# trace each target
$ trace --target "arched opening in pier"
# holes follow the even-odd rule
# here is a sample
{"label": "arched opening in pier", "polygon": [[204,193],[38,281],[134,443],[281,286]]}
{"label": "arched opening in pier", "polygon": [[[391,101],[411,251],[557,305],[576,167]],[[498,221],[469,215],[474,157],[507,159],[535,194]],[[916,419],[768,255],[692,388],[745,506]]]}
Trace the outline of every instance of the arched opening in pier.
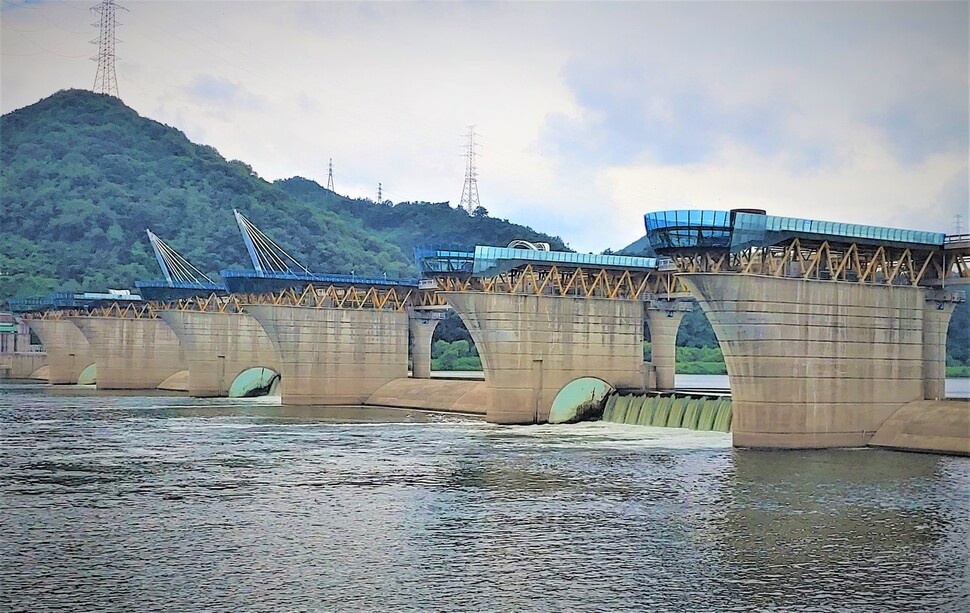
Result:
{"label": "arched opening in pier", "polygon": [[946,342],[946,378],[970,378],[970,302],[957,303],[949,320]]}
{"label": "arched opening in pier", "polygon": [[157,389],[161,390],[181,392],[187,392],[189,389],[189,370],[180,370],[170,375],[157,386]]}
{"label": "arched opening in pier", "polygon": [[476,346],[466,326],[456,312],[450,310],[446,317],[436,327],[432,336],[431,358],[431,371],[474,373],[483,371],[482,363]]}
{"label": "arched opening in pier", "polygon": [[563,387],[558,393],[551,406],[548,419],[549,424],[568,423],[596,420],[602,416],[604,407],[607,397],[616,390],[612,385],[601,379],[593,377],[583,377],[574,380]]}
{"label": "arched opening in pier", "polygon": [[676,341],[676,374],[681,375],[678,387],[707,390],[725,390],[729,388],[725,361],[718,340],[706,315],[699,304],[695,303],[693,310],[685,314],[678,330]]}
{"label": "arched opening in pier", "polygon": [[93,385],[97,383],[97,367],[96,363],[92,363],[83,369],[79,375],[77,385]]}
{"label": "arched opening in pier", "polygon": [[726,392],[729,388],[726,364],[718,340],[710,323],[699,304],[691,305],[678,301],[671,309],[651,308],[646,311],[644,331],[644,359],[651,363],[654,381],[648,381],[650,389],[667,390],[689,390]]}
{"label": "arched opening in pier", "polygon": [[253,367],[243,371],[235,378],[230,386],[228,394],[229,398],[242,398],[279,395],[281,378],[279,373],[268,367]]}

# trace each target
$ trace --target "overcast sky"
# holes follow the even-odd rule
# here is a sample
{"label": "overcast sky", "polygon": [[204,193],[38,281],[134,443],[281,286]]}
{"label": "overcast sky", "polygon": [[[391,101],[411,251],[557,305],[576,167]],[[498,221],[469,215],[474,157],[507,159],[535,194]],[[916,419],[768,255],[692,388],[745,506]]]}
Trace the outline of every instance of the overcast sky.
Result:
{"label": "overcast sky", "polygon": [[[213,146],[229,159],[241,159],[268,181],[298,175],[326,184],[328,159],[333,159],[336,192],[356,197],[375,197],[379,181],[390,200],[460,201],[464,176],[463,142],[468,124],[477,126],[480,203],[493,215],[562,236],[572,248],[585,252],[621,247],[643,235],[642,213],[661,209],[760,207],[772,214],[952,232],[958,212],[968,228],[968,109],[969,3],[758,3],[546,2],[542,3],[256,2],[140,2],[120,0],[117,73],[121,98],[139,113],[184,131],[192,141]],[[95,1],[2,1],[2,110],[4,114],[67,88],[92,88],[94,80]]]}

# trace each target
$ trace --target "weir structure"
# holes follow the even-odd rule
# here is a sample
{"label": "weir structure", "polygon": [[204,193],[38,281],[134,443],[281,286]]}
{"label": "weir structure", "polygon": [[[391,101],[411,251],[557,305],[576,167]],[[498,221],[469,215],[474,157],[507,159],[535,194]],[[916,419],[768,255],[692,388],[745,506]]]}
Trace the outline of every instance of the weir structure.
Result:
{"label": "weir structure", "polygon": [[48,363],[48,382],[52,384],[74,384],[90,381],[82,380],[81,375],[85,370],[93,367],[95,363],[94,356],[86,338],[74,324],[66,319],[52,318],[28,318],[27,322],[31,330],[37,335],[45,349]]}
{"label": "weir structure", "polygon": [[185,367],[178,341],[167,326],[157,319],[154,308],[126,290],[114,290],[107,293],[56,293],[34,305],[18,304],[13,306],[25,311],[23,317],[43,343],[49,359],[49,384],[96,383],[99,389],[156,389]]}
{"label": "weir structure", "polygon": [[[47,348],[51,383],[93,382],[106,389],[175,388],[200,396],[227,395],[243,373],[256,369],[281,376],[283,404],[352,404],[402,402],[401,406],[436,408],[425,396],[438,393],[453,410],[484,412],[488,421],[505,424],[543,423],[569,394],[587,403],[604,399],[612,391],[671,390],[674,386],[676,333],[694,297],[708,315],[724,354],[733,393],[731,421],[735,445],[757,447],[822,447],[866,445],[885,422],[894,429],[876,440],[919,448],[964,449],[966,433],[947,439],[946,430],[970,430],[970,412],[944,404],[945,340],[950,315],[970,277],[970,237],[770,216],[761,211],[692,211],[647,213],[645,236],[631,255],[600,255],[557,252],[531,246],[417,250],[422,280],[311,273],[237,212],[254,271],[221,270],[225,285],[214,283],[149,232],[165,281],[136,283],[141,295],[116,290],[105,294],[56,294],[21,311]],[[413,379],[429,378],[431,339],[442,310],[454,309],[468,328],[484,365],[485,383],[407,381],[409,344]],[[948,427],[924,436],[918,402],[936,403],[928,411],[946,416]],[[653,347],[652,364],[643,361],[644,324],[649,326]]]}
{"label": "weir structure", "polygon": [[284,404],[309,405],[363,404],[372,393],[391,381],[407,377],[407,364],[409,327],[407,310],[418,280],[395,279],[314,273],[288,253],[238,211],[233,211],[253,265],[253,271],[224,270],[220,272],[230,292],[237,297],[243,314],[254,318],[270,340],[277,356],[282,383],[281,397]]}
{"label": "weir structure", "polygon": [[183,351],[188,372],[187,390],[190,395],[198,397],[217,397],[238,394],[245,395],[253,391],[250,386],[260,387],[265,382],[258,378],[241,388],[232,386],[242,374],[255,369],[267,369],[279,375],[279,357],[269,338],[254,318],[242,312],[240,301],[246,295],[231,295],[225,285],[216,283],[149,230],[147,232],[165,281],[137,281],[136,285],[155,313],[176,335]]}
{"label": "weir structure", "polygon": [[832,447],[865,445],[888,417],[909,402],[944,397],[946,328],[955,303],[964,299],[964,293],[952,290],[953,280],[966,278],[966,253],[956,251],[946,254],[944,234],[771,216],[757,210],[717,211],[690,210],[649,213],[644,218],[651,251],[672,258],[680,278],[707,314],[723,351],[732,389],[734,445],[756,447]]}
{"label": "weir structure", "polygon": [[421,295],[424,307],[442,303],[454,308],[470,332],[482,361],[488,395],[486,418],[492,423],[527,424],[546,422],[557,395],[571,382],[589,378],[601,381],[616,389],[643,389],[649,382],[643,358],[644,316],[651,306],[665,314],[650,320],[660,347],[653,356],[663,361],[656,369],[664,383],[672,385],[674,342],[683,309],[675,304],[678,297],[689,297],[671,273],[659,269],[655,258],[584,254],[479,246],[473,251],[450,249],[423,249],[417,254],[422,274],[433,283],[434,291]]}

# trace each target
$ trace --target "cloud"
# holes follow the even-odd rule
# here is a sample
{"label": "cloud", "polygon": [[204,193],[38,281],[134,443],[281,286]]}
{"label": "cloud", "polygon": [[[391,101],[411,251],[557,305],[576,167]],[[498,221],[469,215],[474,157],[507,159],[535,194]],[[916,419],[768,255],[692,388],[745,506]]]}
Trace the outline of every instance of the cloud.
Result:
{"label": "cloud", "polygon": [[[325,183],[331,157],[338,192],[373,198],[378,181],[392,200],[458,201],[462,191],[464,126],[476,123],[479,136],[479,188],[483,205],[494,215],[558,234],[578,250],[593,251],[625,245],[641,235],[643,211],[674,206],[761,205],[775,213],[936,229],[949,228],[952,209],[967,208],[968,108],[968,3],[357,3],[349,2],[229,3],[128,2],[119,30],[118,77],[123,100],[142,114],[182,129],[192,140],[216,147],[226,158],[243,160],[268,180],[299,175]],[[60,1],[4,13],[1,100],[5,113],[67,87],[89,87],[93,79],[90,12]]]}
{"label": "cloud", "polygon": [[214,105],[224,110],[228,107],[249,111],[269,111],[269,103],[266,98],[249,92],[242,84],[231,81],[227,78],[206,74],[202,74],[195,77],[187,87],[187,94],[196,101],[208,105]]}
{"label": "cloud", "polygon": [[733,106],[718,98],[701,84],[687,82],[667,83],[648,66],[631,62],[605,66],[573,61],[564,68],[564,80],[583,109],[579,118],[557,113],[549,116],[543,138],[547,146],[560,155],[568,157],[593,157],[606,163],[622,165],[641,157],[648,157],[659,164],[682,164],[702,161],[717,152],[721,141],[731,139],[765,153],[776,151],[783,146],[782,115],[779,105],[767,100],[743,106]]}

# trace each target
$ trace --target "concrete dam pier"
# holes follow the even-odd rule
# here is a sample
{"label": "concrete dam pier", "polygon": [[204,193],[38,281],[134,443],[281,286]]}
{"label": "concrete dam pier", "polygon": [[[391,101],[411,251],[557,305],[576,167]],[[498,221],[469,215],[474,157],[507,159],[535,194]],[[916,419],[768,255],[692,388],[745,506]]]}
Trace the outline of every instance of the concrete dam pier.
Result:
{"label": "concrete dam pier", "polygon": [[[553,408],[569,402],[606,403],[617,394],[671,391],[674,387],[676,335],[684,314],[696,300],[709,318],[725,358],[732,389],[731,405],[718,405],[716,423],[730,425],[735,446],[763,448],[855,447],[872,444],[970,454],[970,433],[963,428],[970,403],[944,402],[946,330],[955,304],[966,299],[959,287],[970,281],[970,239],[951,240],[943,234],[770,216],[761,211],[688,211],[651,212],[645,216],[646,235],[629,254],[594,255],[508,247],[418,250],[419,281],[259,269],[264,260],[254,257],[255,271],[221,271],[227,285],[166,281],[153,299],[120,303],[117,297],[34,312],[29,323],[47,348],[51,383],[76,383],[85,369],[95,367],[99,389],[150,389],[181,375],[193,396],[224,396],[243,373],[256,368],[279,376],[284,405],[383,405],[484,414],[488,421],[499,424],[546,423]],[[452,309],[467,327],[483,364],[484,382],[430,381],[431,346],[438,319]],[[694,405],[663,406],[640,402],[635,422],[694,423]],[[650,330],[652,361],[643,360],[644,330]],[[583,381],[594,382],[587,398]]]}

